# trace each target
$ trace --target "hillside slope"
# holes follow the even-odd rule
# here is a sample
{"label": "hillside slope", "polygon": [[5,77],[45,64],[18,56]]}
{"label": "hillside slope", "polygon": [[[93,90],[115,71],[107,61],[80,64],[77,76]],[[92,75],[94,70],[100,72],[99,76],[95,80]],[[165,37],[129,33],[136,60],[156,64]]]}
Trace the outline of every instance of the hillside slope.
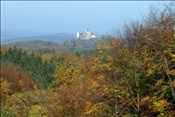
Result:
{"label": "hillside slope", "polygon": [[34,50],[41,49],[61,49],[66,48],[72,50],[82,50],[91,49],[95,49],[98,44],[102,43],[106,43],[107,41],[106,39],[102,39],[98,38],[98,39],[80,40],[72,39],[71,40],[67,40],[60,44],[61,43],[57,43],[52,41],[44,41],[40,40],[30,41],[20,41],[12,43],[6,44],[5,45],[9,46],[7,47],[12,47],[16,46],[18,48],[22,48],[27,50],[36,49]]}

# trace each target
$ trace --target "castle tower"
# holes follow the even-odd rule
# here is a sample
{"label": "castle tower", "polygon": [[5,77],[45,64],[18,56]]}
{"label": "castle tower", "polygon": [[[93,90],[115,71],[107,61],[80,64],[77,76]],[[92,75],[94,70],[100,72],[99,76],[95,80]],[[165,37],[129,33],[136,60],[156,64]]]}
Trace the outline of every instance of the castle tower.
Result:
{"label": "castle tower", "polygon": [[89,28],[87,26],[85,29],[85,32],[88,32],[89,30]]}
{"label": "castle tower", "polygon": [[77,34],[77,40],[80,36],[79,32],[78,31]]}

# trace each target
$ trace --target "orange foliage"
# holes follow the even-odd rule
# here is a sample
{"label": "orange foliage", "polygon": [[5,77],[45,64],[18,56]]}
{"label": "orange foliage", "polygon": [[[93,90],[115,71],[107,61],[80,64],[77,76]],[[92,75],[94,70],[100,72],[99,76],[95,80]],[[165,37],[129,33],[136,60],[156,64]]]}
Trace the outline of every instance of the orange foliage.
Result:
{"label": "orange foliage", "polygon": [[8,49],[8,47],[6,46],[1,46],[0,49],[1,47],[0,54],[4,54]]}
{"label": "orange foliage", "polygon": [[16,92],[18,92],[30,90],[38,89],[38,88],[34,81],[32,81],[32,79],[26,72],[22,70],[18,67],[11,65],[13,64],[1,63],[1,75],[10,85],[11,92],[12,94]]}

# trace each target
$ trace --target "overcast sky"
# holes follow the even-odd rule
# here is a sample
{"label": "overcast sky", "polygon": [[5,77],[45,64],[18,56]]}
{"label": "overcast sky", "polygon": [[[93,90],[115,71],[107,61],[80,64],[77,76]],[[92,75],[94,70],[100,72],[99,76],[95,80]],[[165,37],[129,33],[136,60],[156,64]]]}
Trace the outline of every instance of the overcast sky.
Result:
{"label": "overcast sky", "polygon": [[88,26],[89,30],[97,34],[104,34],[114,28],[121,28],[124,22],[131,20],[140,20],[142,15],[146,14],[150,5],[157,2],[149,1],[113,1],[107,2],[109,1],[98,1],[94,2],[88,1],[50,1],[28,1],[24,2],[18,1],[2,1],[1,4],[1,30],[14,30],[31,32],[54,33],[58,33],[62,32],[67,33],[73,33],[80,32],[84,31],[85,27]]}

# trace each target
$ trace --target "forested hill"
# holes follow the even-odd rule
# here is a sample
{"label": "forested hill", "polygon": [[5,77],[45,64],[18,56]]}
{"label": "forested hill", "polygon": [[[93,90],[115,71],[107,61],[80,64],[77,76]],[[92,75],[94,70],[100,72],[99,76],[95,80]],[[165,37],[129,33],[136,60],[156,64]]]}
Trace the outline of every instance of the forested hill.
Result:
{"label": "forested hill", "polygon": [[17,48],[21,48],[27,50],[31,50],[31,49],[35,50],[40,49],[61,49],[66,48],[72,50],[79,50],[94,49],[98,44],[102,43],[106,43],[108,41],[105,39],[97,38],[99,39],[80,40],[72,39],[71,40],[67,40],[60,44],[55,42],[49,41],[35,40],[37,41],[22,41],[6,44],[8,47],[12,47],[16,46]]}
{"label": "forested hill", "polygon": [[37,41],[20,41],[12,43],[6,44],[5,45],[9,46],[7,47],[12,47],[16,46],[17,48],[21,48],[26,50],[37,49],[48,48],[46,49],[58,48],[59,44],[55,42],[48,41],[48,42],[40,40],[35,40]]}

